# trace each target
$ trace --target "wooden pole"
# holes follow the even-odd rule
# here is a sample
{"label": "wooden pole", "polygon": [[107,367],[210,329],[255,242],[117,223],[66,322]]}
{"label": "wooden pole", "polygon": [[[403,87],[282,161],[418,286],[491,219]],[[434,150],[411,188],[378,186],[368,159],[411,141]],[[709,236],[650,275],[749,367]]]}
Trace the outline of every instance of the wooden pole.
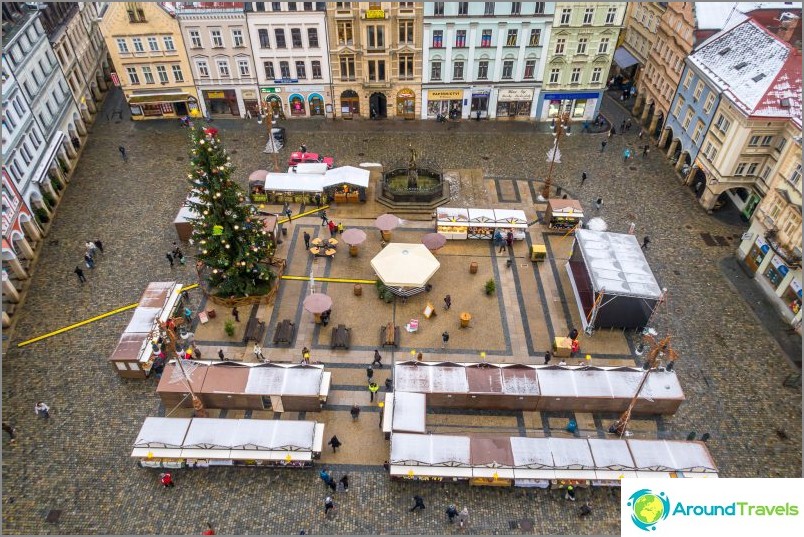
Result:
{"label": "wooden pole", "polygon": [[552,183],[552,177],[556,156],[558,152],[561,136],[565,133],[564,129],[569,125],[569,112],[564,112],[556,123],[556,132],[555,134],[556,138],[554,143],[553,152],[545,184],[542,190],[541,195],[545,200],[549,199],[550,191]]}
{"label": "wooden pole", "polygon": [[160,323],[160,328],[165,331],[168,337],[168,341],[166,347],[170,355],[174,356],[178,366],[187,382],[187,386],[191,396],[194,412],[194,417],[198,417],[203,418],[207,417],[207,413],[200,398],[194,392],[191,385],[190,379],[185,370],[182,362],[182,358],[177,355],[176,346],[177,335],[174,329],[167,323]]}

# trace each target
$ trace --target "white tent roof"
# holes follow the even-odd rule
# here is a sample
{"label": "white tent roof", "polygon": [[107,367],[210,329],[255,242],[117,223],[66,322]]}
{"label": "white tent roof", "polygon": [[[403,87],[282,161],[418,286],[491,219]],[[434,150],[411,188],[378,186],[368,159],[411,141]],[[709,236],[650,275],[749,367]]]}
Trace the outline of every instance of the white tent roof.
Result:
{"label": "white tent roof", "polygon": [[394,378],[396,390],[425,393],[469,393],[469,387],[465,368],[447,365],[414,366],[398,363],[395,367]]}
{"label": "white tent roof", "polygon": [[313,395],[318,394],[323,376],[323,368],[318,368],[252,367],[249,373],[244,393],[253,394],[292,395]]}
{"label": "white tent roof", "polygon": [[400,431],[420,433],[424,433],[426,429],[425,425],[426,405],[426,394],[406,392],[396,390],[394,394],[393,417],[393,423],[392,427],[394,431]]}
{"label": "white tent roof", "polygon": [[346,183],[360,187],[368,187],[370,175],[370,171],[364,169],[351,166],[343,166],[327,170],[324,176],[324,181],[323,185],[326,187]]}
{"label": "white tent roof", "polygon": [[624,295],[656,299],[661,296],[661,289],[656,281],[637,240],[633,235],[594,231],[586,229],[576,230],[575,238],[583,256],[595,292],[605,289],[606,294]]}
{"label": "white tent roof", "polygon": [[501,209],[494,209],[495,218],[497,223],[522,224],[527,224],[527,219],[523,210]]}
{"label": "white tent roof", "polygon": [[290,166],[287,173],[306,174],[316,174],[323,175],[328,170],[327,164],[322,162],[323,163],[300,163],[294,166]]}
{"label": "white tent roof", "polygon": [[201,203],[200,197],[190,195],[187,199],[184,204],[179,211],[173,223],[181,223],[191,221],[198,217],[198,213],[190,206],[188,202]]}
{"label": "white tent roof", "polygon": [[323,181],[322,176],[317,174],[285,173],[269,173],[265,182],[265,191],[290,192],[323,192]]}
{"label": "white tent roof", "polygon": [[125,328],[124,333],[149,333],[153,327],[154,321],[162,310],[162,307],[144,307],[140,306],[135,309],[134,314],[126,329]]}
{"label": "white tent roof", "polygon": [[469,221],[476,223],[492,223],[496,221],[495,212],[493,209],[486,209],[468,208]]}
{"label": "white tent roof", "polygon": [[591,451],[587,442],[583,439],[576,439],[552,437],[548,439],[554,462],[555,468],[572,469],[590,469],[594,468],[594,462]]}
{"label": "white tent roof", "polygon": [[469,214],[468,209],[462,208],[440,207],[437,210],[437,221],[468,222],[469,220]]}
{"label": "white tent roof", "polygon": [[210,418],[204,418],[202,419],[194,419],[190,425],[184,442],[183,447],[187,448],[210,449],[220,449],[231,448],[234,442],[239,420],[234,420]]}
{"label": "white tent roof", "polygon": [[668,471],[687,471],[695,469],[716,472],[716,469],[708,453],[702,444],[692,442],[659,440],[661,441],[635,440],[628,440],[628,444],[635,463],[635,467],[639,470]]}
{"label": "white tent roof", "polygon": [[605,439],[589,438],[588,442],[596,467],[599,468],[613,470],[634,470],[634,462],[625,439]]}
{"label": "white tent roof", "polygon": [[515,467],[523,467],[527,466],[553,468],[554,466],[553,456],[551,452],[549,438],[510,437],[513,458]]}
{"label": "white tent roof", "polygon": [[440,267],[440,263],[424,244],[390,243],[381,250],[371,261],[371,265],[379,278],[386,286],[395,287],[423,287]]}
{"label": "white tent roof", "polygon": [[188,418],[147,417],[144,422],[134,444],[134,447],[145,448],[149,447],[160,448],[180,448],[183,444],[185,436],[192,420]]}
{"label": "white tent roof", "polygon": [[390,461],[393,464],[403,464],[408,461],[432,465],[459,466],[467,466],[471,465],[470,450],[470,437],[460,436],[412,434],[402,433],[393,433],[392,437]]}

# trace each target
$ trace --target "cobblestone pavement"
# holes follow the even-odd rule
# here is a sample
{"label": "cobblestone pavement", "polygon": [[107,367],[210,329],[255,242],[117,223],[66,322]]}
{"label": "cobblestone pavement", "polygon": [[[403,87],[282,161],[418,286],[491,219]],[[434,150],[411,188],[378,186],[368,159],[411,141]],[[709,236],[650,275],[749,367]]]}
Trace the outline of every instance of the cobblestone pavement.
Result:
{"label": "cobblestone pavement", "polygon": [[[121,381],[106,361],[131,315],[121,314],[21,349],[13,344],[137,300],[148,281],[194,281],[189,267],[170,268],[164,256],[175,238],[172,220],[186,193],[187,132],[173,122],[108,122],[101,113],[46,240],[3,367],[3,419],[17,425],[19,440],[13,445],[3,442],[3,532],[14,534],[200,533],[207,519],[222,533],[412,533],[454,533],[442,512],[448,502],[469,506],[473,533],[554,533],[610,534],[619,532],[619,491],[589,490],[595,514],[584,521],[556,492],[477,488],[464,484],[394,483],[376,466],[333,465],[337,473],[350,472],[351,491],[335,497],[340,509],[332,521],[322,518],[324,490],[314,471],[215,469],[177,473],[177,487],[166,491],[157,486],[155,471],[137,468],[129,457],[131,444],[145,417],[161,412],[154,381]],[[637,223],[637,235],[652,238],[647,257],[662,286],[670,290],[669,308],[656,323],[660,334],[670,330],[682,359],[677,371],[688,400],[676,415],[663,418],[658,435],[678,439],[692,431],[712,433],[709,448],[724,477],[796,477],[801,475],[801,395],[781,386],[793,367],[719,268],[737,247],[742,228],[706,214],[657,151],[622,164],[623,145],[639,146],[635,135],[617,136],[601,154],[599,148],[604,135],[574,135],[562,141],[563,164],[557,165],[555,183],[594,213],[593,200],[603,197],[601,213],[613,231],[625,231],[632,220]],[[289,148],[305,142],[311,150],[334,155],[338,165],[406,159],[409,142],[447,169],[482,169],[487,177],[515,179],[496,191],[532,212],[538,177],[546,172],[545,154],[553,139],[529,123],[344,122],[287,121]],[[271,157],[262,153],[265,125],[216,119],[244,184],[250,170],[270,167]],[[100,237],[106,251],[82,288],[71,271],[81,259],[84,241]],[[40,398],[52,407],[52,419],[38,421],[31,411]],[[429,506],[425,512],[407,513],[413,494],[421,494]],[[706,246],[700,233],[726,237],[728,246]],[[511,522],[532,520],[534,529],[511,529]],[[123,144],[128,150],[129,164],[122,163],[116,146]],[[62,511],[58,523],[44,521],[50,510]],[[109,95],[105,108],[116,108],[120,93]],[[580,172],[587,171],[590,178],[581,186]]]}

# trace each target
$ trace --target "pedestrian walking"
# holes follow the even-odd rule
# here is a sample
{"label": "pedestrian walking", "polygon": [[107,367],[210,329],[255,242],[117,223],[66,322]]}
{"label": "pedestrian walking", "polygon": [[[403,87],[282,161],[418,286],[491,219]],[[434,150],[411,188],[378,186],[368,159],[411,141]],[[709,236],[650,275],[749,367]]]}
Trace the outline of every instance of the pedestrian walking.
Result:
{"label": "pedestrian walking", "polygon": [[225,357],[224,352],[222,349],[219,349],[218,354],[218,356],[221,361],[225,361]]}
{"label": "pedestrian walking", "polygon": [[616,135],[616,129],[613,124],[611,128],[609,131],[609,138],[610,138],[614,135]]}
{"label": "pedestrian walking", "polygon": [[603,201],[601,197],[599,197],[595,202],[596,209],[599,211],[602,207],[603,203]]}
{"label": "pedestrian walking", "polygon": [[285,214],[289,222],[292,218],[292,209],[288,206],[285,211]]}
{"label": "pedestrian walking", "polygon": [[514,235],[513,237],[513,232],[509,230],[506,235],[506,240],[505,238],[506,245],[508,249],[511,249],[513,245],[513,241]]}
{"label": "pedestrian walking", "polygon": [[445,309],[448,310],[450,309],[451,305],[451,297],[448,293],[448,295],[446,295],[444,299],[445,305]]}
{"label": "pedestrian walking", "polygon": [[499,244],[499,248],[498,253],[500,253],[504,252],[506,248],[505,244],[505,240],[503,238],[501,233],[497,230],[494,235],[494,241],[498,243]]}
{"label": "pedestrian walking", "polygon": [[186,263],[185,258],[182,251],[181,250],[177,248],[174,255],[175,259],[177,259],[182,266]]}
{"label": "pedestrian walking", "polygon": [[640,131],[638,135],[638,138],[641,140],[643,138],[644,134],[644,129],[640,129]]}
{"label": "pedestrian walking", "polygon": [[632,122],[631,118],[627,118],[625,123],[625,127],[626,131],[630,131],[630,130],[632,126]]}
{"label": "pedestrian walking", "polygon": [[166,257],[169,262],[171,268],[175,267],[174,266],[174,262],[173,257],[169,252],[168,254],[167,252]]}
{"label": "pedestrian walking", "polygon": [[90,256],[94,256],[96,252],[97,248],[94,243],[95,242],[89,241],[85,242],[86,251]]}
{"label": "pedestrian walking", "polygon": [[332,448],[333,449],[333,453],[337,453],[337,448],[341,446],[342,444],[341,442],[336,435],[333,435],[328,443]]}
{"label": "pedestrian walking", "polygon": [[459,514],[459,526],[462,528],[468,525],[469,517],[469,512],[467,507],[464,507]]}
{"label": "pedestrian walking", "polygon": [[367,380],[370,382],[372,380],[374,373],[374,371],[372,365],[369,365],[366,370],[367,378]]}
{"label": "pedestrian walking", "polygon": [[48,405],[41,401],[38,401],[35,405],[35,413],[40,417],[46,419],[50,418],[49,412],[50,410]]}
{"label": "pedestrian walking", "polygon": [[121,155],[122,160],[125,162],[127,162],[127,153],[125,147],[121,146],[119,146],[118,149]]}
{"label": "pedestrian walking", "polygon": [[253,351],[255,355],[261,363],[265,361],[265,359],[262,353],[262,349],[260,345],[259,344],[255,344]]}
{"label": "pedestrian walking", "polygon": [[207,528],[202,534],[203,535],[214,535],[216,534],[211,523],[207,522],[206,524]]}
{"label": "pedestrian walking", "polygon": [[375,348],[374,353],[373,360],[371,365],[377,364],[379,368],[382,368],[382,362],[381,364],[382,357],[378,350],[376,349]]}
{"label": "pedestrian walking", "polygon": [[607,142],[608,141],[605,140],[601,141],[601,147],[600,151],[601,153],[604,152],[605,148],[607,144]]}
{"label": "pedestrian walking", "polygon": [[629,149],[627,148],[626,147],[623,151],[623,160],[624,162],[628,160],[629,156]]}
{"label": "pedestrian walking", "polygon": [[627,234],[634,235],[636,226],[635,222],[631,222],[629,226]]}
{"label": "pedestrian walking", "polygon": [[356,402],[352,407],[350,411],[351,416],[353,420],[353,421],[357,421],[359,417],[361,411],[360,407]]}
{"label": "pedestrian walking", "polygon": [[580,517],[582,518],[588,516],[592,513],[592,508],[590,502],[586,501],[580,510]]}
{"label": "pedestrian walking", "polygon": [[342,223],[338,223],[337,226],[337,234],[342,234],[344,230],[344,227]]}
{"label": "pedestrian walking", "polygon": [[160,482],[165,488],[172,487],[176,487],[172,477],[171,473],[168,472],[164,472],[159,475]]}
{"label": "pedestrian walking", "polygon": [[569,332],[567,337],[571,340],[576,340],[579,334],[579,333],[578,329],[573,327]]}
{"label": "pedestrian walking", "polygon": [[375,382],[370,382],[368,385],[368,389],[370,393],[370,402],[374,402],[374,398],[376,393],[379,389],[379,385]]}
{"label": "pedestrian walking", "polygon": [[620,128],[620,134],[623,135],[625,130],[626,124],[626,120],[622,120]]}
{"label": "pedestrian walking", "polygon": [[566,490],[565,496],[565,500],[574,501],[572,502],[576,501],[576,495],[574,487],[571,485],[569,485]]}
{"label": "pedestrian walking", "polygon": [[329,516],[329,513],[335,509],[335,505],[333,500],[332,497],[328,496],[325,498],[324,505],[324,512],[325,516]]}
{"label": "pedestrian walking", "polygon": [[87,280],[85,276],[83,271],[80,266],[76,266],[74,272],[77,276],[79,281],[79,283],[83,285]]}
{"label": "pedestrian walking", "polygon": [[93,241],[93,243],[97,249],[102,254],[104,253],[103,244],[101,240],[97,239],[98,240]]}
{"label": "pedestrian walking", "polygon": [[87,267],[91,269],[94,269],[95,263],[94,264],[94,259],[92,257],[89,253],[84,254],[84,259]]}
{"label": "pedestrian walking", "polygon": [[648,236],[643,237],[643,241],[641,247],[642,250],[647,250],[650,240]]}
{"label": "pedestrian walking", "polygon": [[647,145],[643,146],[642,156],[643,158],[646,157],[649,151],[649,144],[645,144]]}
{"label": "pedestrian walking", "polygon": [[545,351],[544,358],[544,365],[548,365],[551,359],[551,353],[548,349],[548,351]]}
{"label": "pedestrian walking", "polygon": [[2,422],[2,430],[7,433],[8,433],[9,437],[9,444],[12,444],[16,442],[16,429],[7,422]]}
{"label": "pedestrian walking", "polygon": [[335,234],[337,229],[336,224],[331,220],[329,220],[327,226],[328,224],[329,234],[330,232],[330,237],[334,237]]}
{"label": "pedestrian walking", "polygon": [[445,511],[446,514],[448,518],[449,523],[454,523],[455,519],[458,515],[458,511],[455,505],[453,504],[449,504]]}
{"label": "pedestrian walking", "polygon": [[307,152],[307,147],[305,143],[302,143],[300,146],[300,150],[302,154],[306,154]]}
{"label": "pedestrian walking", "polygon": [[424,503],[424,501],[422,497],[418,495],[413,496],[414,503],[415,501],[414,505],[411,509],[410,507],[410,512],[412,512],[418,509],[424,510],[426,507]]}
{"label": "pedestrian walking", "polygon": [[325,211],[321,210],[323,211],[320,211],[319,215],[321,219],[321,226],[323,226],[327,225],[328,221],[328,219]]}
{"label": "pedestrian walking", "polygon": [[305,231],[303,234],[304,243],[305,245],[305,249],[309,249],[310,247],[310,243],[311,237],[309,233]]}
{"label": "pedestrian walking", "polygon": [[344,474],[339,481],[340,485],[344,488],[343,489],[344,492],[348,492],[349,486],[349,479],[347,474]]}
{"label": "pedestrian walking", "polygon": [[302,350],[302,363],[306,365],[309,365],[310,359],[310,351],[305,345]]}
{"label": "pedestrian walking", "polygon": [[446,347],[450,337],[448,331],[444,331],[442,334],[442,348],[444,348]]}
{"label": "pedestrian walking", "polygon": [[389,377],[387,377],[385,381],[385,388],[387,392],[391,392],[393,388],[393,382],[391,378]]}
{"label": "pedestrian walking", "polygon": [[234,306],[231,313],[235,320],[235,322],[240,322],[239,316],[239,312],[236,306]]}
{"label": "pedestrian walking", "polygon": [[581,184],[582,186],[587,178],[587,173],[584,171],[581,176]]}
{"label": "pedestrian walking", "polygon": [[321,200],[322,202],[321,195],[317,193],[316,193],[314,198],[317,208],[320,208],[322,205]]}
{"label": "pedestrian walking", "polygon": [[327,483],[331,480],[331,477],[327,469],[328,468],[321,468],[323,469],[319,472],[319,476],[322,481],[326,484]]}

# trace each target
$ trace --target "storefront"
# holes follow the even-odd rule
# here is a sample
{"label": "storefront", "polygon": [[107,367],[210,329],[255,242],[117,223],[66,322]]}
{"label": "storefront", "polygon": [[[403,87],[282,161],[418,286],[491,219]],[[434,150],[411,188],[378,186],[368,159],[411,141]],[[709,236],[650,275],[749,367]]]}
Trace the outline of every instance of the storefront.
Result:
{"label": "storefront", "polygon": [[802,301],[802,289],[801,282],[795,278],[793,278],[783,293],[781,297],[784,302],[793,315],[797,315],[801,309]]}
{"label": "storefront", "polygon": [[270,87],[265,88],[260,88],[263,104],[263,114],[267,115],[269,110],[273,118],[284,118],[284,111],[281,96],[282,88]]}
{"label": "storefront", "polygon": [[760,234],[757,234],[755,241],[744,260],[746,264],[751,270],[752,272],[756,272],[762,263],[770,248],[768,244]]}
{"label": "storefront", "polygon": [[326,108],[325,107],[324,97],[320,93],[314,92],[308,96],[309,112],[309,116],[324,116]]}
{"label": "storefront", "polygon": [[462,117],[463,90],[445,89],[435,89],[427,91],[427,118],[436,118],[438,114],[454,119]]}
{"label": "storefront", "polygon": [[579,201],[570,199],[549,199],[547,208],[544,219],[547,224],[549,229],[554,229],[563,231],[570,230],[577,227],[581,222],[584,216],[582,207]]}
{"label": "storefront", "polygon": [[415,112],[416,97],[414,91],[408,88],[402,88],[397,94],[396,104],[397,108],[396,112],[397,116],[406,119],[416,119]]}
{"label": "storefront", "polygon": [[534,93],[534,88],[506,88],[498,90],[496,113],[496,118],[516,117],[529,118],[531,115]]}
{"label": "storefront", "polygon": [[351,119],[355,116],[360,116],[360,106],[358,94],[353,90],[346,90],[340,95],[341,105],[341,116],[345,119]]}
{"label": "storefront", "polygon": [[301,94],[295,93],[288,96],[288,103],[290,111],[291,116],[296,117],[303,117],[307,115],[306,105],[304,97]]}
{"label": "storefront", "polygon": [[773,255],[770,263],[765,270],[764,275],[768,280],[773,288],[777,288],[781,283],[784,278],[789,272],[789,269],[778,255]]}
{"label": "storefront", "polygon": [[488,118],[488,112],[491,89],[473,89],[471,91],[471,100],[470,113],[469,117],[474,118],[480,117],[481,118]]}
{"label": "storefront", "polygon": [[260,105],[257,93],[254,89],[250,90],[242,90],[241,95],[242,93],[243,107],[245,109],[244,116],[247,112],[252,117],[257,118],[260,114]]}
{"label": "storefront", "polygon": [[221,115],[229,115],[240,116],[240,110],[238,106],[236,90],[225,89],[223,90],[206,90],[202,92],[206,105],[206,110],[208,114]]}
{"label": "storefront", "polygon": [[557,117],[564,112],[569,112],[572,119],[579,120],[593,120],[597,114],[602,93],[601,91],[594,91],[592,92],[565,92],[543,93],[538,100],[539,106],[536,116],[543,121],[552,119]]}
{"label": "storefront", "polygon": [[187,93],[171,93],[169,94],[162,94],[134,95],[128,97],[128,102],[132,119],[137,120],[154,118],[171,117],[198,116],[200,113],[197,98]]}

